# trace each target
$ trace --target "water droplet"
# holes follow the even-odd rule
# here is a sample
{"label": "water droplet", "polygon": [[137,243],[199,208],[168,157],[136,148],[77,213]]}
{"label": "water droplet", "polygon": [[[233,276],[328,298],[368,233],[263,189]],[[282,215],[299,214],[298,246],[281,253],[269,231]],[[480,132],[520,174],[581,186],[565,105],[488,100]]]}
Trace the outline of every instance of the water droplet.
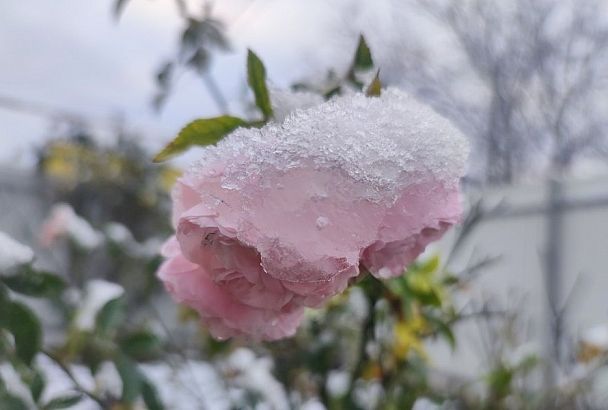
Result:
{"label": "water droplet", "polygon": [[330,222],[328,218],[323,216],[319,216],[316,221],[316,225],[318,229],[322,229],[329,225],[329,221]]}

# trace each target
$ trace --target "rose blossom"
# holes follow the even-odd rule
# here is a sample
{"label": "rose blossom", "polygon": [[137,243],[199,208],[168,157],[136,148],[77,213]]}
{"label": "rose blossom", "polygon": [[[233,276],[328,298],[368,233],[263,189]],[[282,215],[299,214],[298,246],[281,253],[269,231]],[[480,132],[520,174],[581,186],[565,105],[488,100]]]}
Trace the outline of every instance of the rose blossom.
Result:
{"label": "rose blossom", "polygon": [[159,276],[175,299],[196,309],[212,334],[220,339],[244,334],[255,339],[274,340],[294,334],[306,307],[319,307],[329,298],[343,291],[363,269],[380,278],[397,277],[424,249],[427,244],[439,238],[460,216],[459,178],[463,175],[468,149],[465,139],[451,124],[428,107],[397,90],[388,89],[378,98],[355,95],[340,97],[314,107],[294,112],[282,123],[271,123],[260,129],[238,129],[215,146],[206,148],[201,159],[179,179],[173,190],[173,224],[177,233],[164,245],[163,254],[167,259],[159,270]]}

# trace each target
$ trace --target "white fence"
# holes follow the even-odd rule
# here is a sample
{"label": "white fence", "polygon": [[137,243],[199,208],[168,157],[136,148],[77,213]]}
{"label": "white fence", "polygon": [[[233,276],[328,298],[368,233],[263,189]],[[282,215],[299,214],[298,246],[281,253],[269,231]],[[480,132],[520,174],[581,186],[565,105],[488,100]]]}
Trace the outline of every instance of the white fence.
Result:
{"label": "white fence", "polygon": [[[547,336],[550,325],[548,311],[548,291],[555,280],[559,281],[555,296],[558,310],[563,308],[563,343],[567,345],[591,327],[608,323],[608,177],[582,181],[565,181],[562,186],[562,196],[559,206],[562,217],[562,229],[557,231],[559,238],[549,238],[556,230],[549,228],[550,219],[548,210],[550,201],[548,184],[522,185],[505,189],[486,191],[477,198],[473,194],[469,200],[482,199],[486,209],[499,208],[490,212],[474,230],[451,265],[457,271],[468,263],[488,257],[499,257],[496,262],[485,268],[466,293],[473,305],[487,299],[496,305],[517,308],[526,327],[518,329],[529,342],[528,347],[534,346],[540,355],[550,355]],[[467,323],[458,327],[457,334],[460,345],[455,353],[441,343],[434,346],[433,356],[437,366],[471,375],[477,374],[489,363],[485,353],[504,340],[485,340],[477,324]],[[557,244],[557,272],[547,272],[546,267],[548,246]],[[453,231],[438,246],[444,252],[450,248],[455,236]],[[550,284],[546,285],[546,273]]]}

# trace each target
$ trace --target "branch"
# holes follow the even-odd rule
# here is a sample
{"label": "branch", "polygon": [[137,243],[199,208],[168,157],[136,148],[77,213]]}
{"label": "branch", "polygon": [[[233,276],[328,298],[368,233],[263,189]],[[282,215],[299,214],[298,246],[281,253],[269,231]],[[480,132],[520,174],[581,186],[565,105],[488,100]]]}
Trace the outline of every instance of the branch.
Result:
{"label": "branch", "polygon": [[85,395],[95,402],[99,404],[102,409],[110,409],[109,404],[103,399],[97,395],[89,391],[83,387],[73,374],[67,365],[63,363],[61,359],[51,352],[46,350],[42,350],[41,353],[43,354],[53,361],[66,375],[72,382],[74,384],[75,390]]}

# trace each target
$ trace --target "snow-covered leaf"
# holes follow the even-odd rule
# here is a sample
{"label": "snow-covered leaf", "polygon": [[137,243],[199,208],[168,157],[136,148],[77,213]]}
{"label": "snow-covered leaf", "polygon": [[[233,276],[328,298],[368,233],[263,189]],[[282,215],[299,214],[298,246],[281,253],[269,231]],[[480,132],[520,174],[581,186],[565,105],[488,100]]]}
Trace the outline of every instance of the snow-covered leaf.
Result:
{"label": "snow-covered leaf", "polygon": [[51,273],[37,271],[27,267],[16,274],[4,277],[0,281],[15,292],[29,296],[38,297],[58,297],[64,289],[66,285],[63,279],[56,275]]}
{"label": "snow-covered leaf", "polygon": [[20,398],[6,391],[0,391],[0,402],[2,405],[2,410],[29,410],[29,409],[25,402]]}
{"label": "snow-covered leaf", "polygon": [[[93,280],[87,283],[84,299],[79,307],[75,320],[75,323],[78,328],[84,330],[93,330],[101,310],[111,301],[117,299],[124,294],[124,290],[120,285],[102,280]],[[106,321],[106,318],[102,318],[102,321]]]}
{"label": "snow-covered leaf", "polygon": [[96,316],[96,327],[100,334],[107,335],[120,325],[124,318],[126,313],[126,308],[124,300],[122,297],[118,297],[118,298],[111,300],[104,305]]}
{"label": "snow-covered leaf", "polygon": [[15,240],[5,233],[0,230],[0,275],[1,275],[8,270],[16,266],[26,264],[32,261],[34,257],[34,253],[31,248]]}
{"label": "snow-covered leaf", "polygon": [[147,379],[143,378],[141,386],[141,392],[143,400],[149,410],[164,410],[164,406],[161,399],[159,394],[155,386]]}
{"label": "snow-covered leaf", "polygon": [[82,400],[82,394],[71,394],[73,395],[68,395],[55,398],[48,402],[43,408],[45,410],[52,410],[67,409],[72,407],[78,403]]}
{"label": "snow-covered leaf", "polygon": [[42,346],[42,331],[40,323],[35,314],[24,304],[12,301],[5,304],[0,312],[0,326],[8,330],[13,335],[15,342],[16,355],[25,363],[29,365]]}
{"label": "snow-covered leaf", "polygon": [[158,353],[161,345],[161,342],[158,337],[151,333],[146,331],[140,331],[129,334],[120,341],[120,346],[123,352],[129,356],[137,360],[138,359],[148,358]]}
{"label": "snow-covered leaf", "polygon": [[140,396],[142,388],[142,376],[135,363],[127,357],[123,355],[119,355],[114,362],[123,384],[122,395],[121,400],[126,403],[131,404]]}

